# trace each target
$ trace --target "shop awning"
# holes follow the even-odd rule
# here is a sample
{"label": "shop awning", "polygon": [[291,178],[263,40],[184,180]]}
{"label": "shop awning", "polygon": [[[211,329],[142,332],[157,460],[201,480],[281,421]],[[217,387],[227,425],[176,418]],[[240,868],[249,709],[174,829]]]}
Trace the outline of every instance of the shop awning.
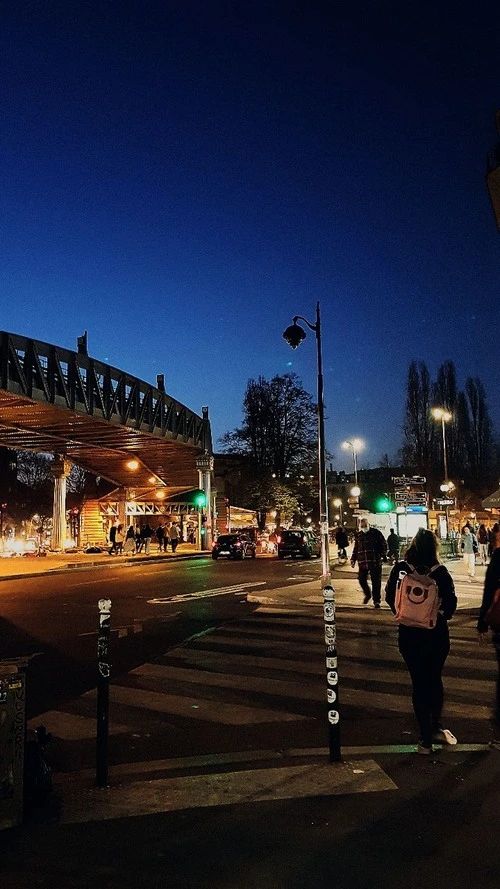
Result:
{"label": "shop awning", "polygon": [[500,487],[497,491],[490,495],[482,501],[483,508],[487,509],[496,508],[500,508]]}

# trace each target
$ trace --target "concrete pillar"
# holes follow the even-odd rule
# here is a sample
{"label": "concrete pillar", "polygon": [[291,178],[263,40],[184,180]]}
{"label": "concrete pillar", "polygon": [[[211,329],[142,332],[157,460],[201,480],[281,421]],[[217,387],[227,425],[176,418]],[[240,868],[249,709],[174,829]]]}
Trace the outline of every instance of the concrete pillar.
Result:
{"label": "concrete pillar", "polygon": [[204,550],[211,550],[213,539],[213,523],[214,517],[212,499],[212,479],[214,463],[214,458],[206,452],[203,456],[197,459],[196,466],[198,470],[199,480],[199,487],[204,491],[206,498],[206,505],[204,513],[206,517],[205,528],[205,534],[201,535],[201,548]]}
{"label": "concrete pillar", "polygon": [[54,479],[54,491],[51,546],[52,550],[63,550],[66,539],[67,528],[66,517],[66,480],[71,468],[71,463],[59,455],[56,455],[51,465],[51,469]]}

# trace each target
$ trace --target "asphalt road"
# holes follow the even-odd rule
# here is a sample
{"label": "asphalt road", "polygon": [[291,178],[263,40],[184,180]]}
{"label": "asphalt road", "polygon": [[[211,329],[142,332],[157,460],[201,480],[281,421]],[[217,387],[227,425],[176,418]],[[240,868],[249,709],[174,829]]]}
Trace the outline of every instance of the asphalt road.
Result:
{"label": "asphalt road", "polygon": [[188,639],[250,613],[256,607],[246,602],[246,592],[275,588],[319,576],[316,562],[282,562],[268,556],[241,562],[214,561],[210,558],[179,562],[118,563],[96,569],[81,567],[73,572],[6,580],[0,584],[0,626],[3,658],[31,655],[27,715],[31,717],[95,686],[98,599],[109,598],[112,603],[112,641],[111,653],[114,676],[123,673]]}

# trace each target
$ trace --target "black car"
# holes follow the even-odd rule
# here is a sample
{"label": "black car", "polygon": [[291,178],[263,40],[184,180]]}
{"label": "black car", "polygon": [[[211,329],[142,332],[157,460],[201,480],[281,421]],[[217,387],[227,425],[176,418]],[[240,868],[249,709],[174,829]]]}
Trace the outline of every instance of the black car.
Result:
{"label": "black car", "polygon": [[256,545],[248,536],[232,533],[219,536],[213,545],[212,552],[212,559],[216,560],[220,557],[225,557],[229,559],[241,560],[247,557],[256,558]]}
{"label": "black car", "polygon": [[287,555],[293,559],[297,557],[306,559],[310,559],[313,555],[320,558],[321,552],[321,541],[315,536],[313,532],[308,530],[299,528],[281,531],[278,538],[278,559],[284,559]]}

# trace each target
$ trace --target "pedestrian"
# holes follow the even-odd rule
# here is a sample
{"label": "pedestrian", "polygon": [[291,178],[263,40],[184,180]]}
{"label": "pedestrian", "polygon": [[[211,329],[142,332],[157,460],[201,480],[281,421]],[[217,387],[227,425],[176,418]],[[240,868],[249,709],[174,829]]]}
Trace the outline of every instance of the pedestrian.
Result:
{"label": "pedestrian", "polygon": [[136,553],[139,554],[142,550],[144,543],[142,536],[142,530],[140,526],[137,526],[135,531]]}
{"label": "pedestrian", "polygon": [[152,536],[152,530],[148,522],[141,528],[141,538],[144,543],[145,553],[146,555],[150,553],[150,547]]}
{"label": "pedestrian", "polygon": [[478,547],[482,565],[487,565],[489,542],[489,537],[488,532],[484,524],[480,524],[477,535]]}
{"label": "pedestrian", "polygon": [[393,528],[391,528],[387,540],[388,553],[390,558],[393,563],[397,562],[399,558],[400,542],[399,536],[395,532]]}
{"label": "pedestrian", "polygon": [[[486,572],[484,586],[482,601],[479,613],[477,629],[478,629],[478,640],[480,645],[485,644],[489,638],[489,627],[486,618],[486,614],[489,608],[492,603],[495,591],[500,587],[500,548],[497,548],[493,553]],[[500,726],[500,630],[493,631],[492,640],[496,653],[498,669],[496,688],[496,702],[494,714],[494,719],[497,725]]]}
{"label": "pedestrian", "polygon": [[346,549],[349,543],[348,537],[346,531],[340,526],[335,533],[335,541],[337,546],[338,556],[339,560],[347,561],[347,553]]}
{"label": "pedestrian", "polygon": [[121,555],[123,551],[124,536],[123,531],[123,525],[119,524],[116,529],[115,541],[115,545],[117,554]]}
{"label": "pedestrian", "polygon": [[109,554],[111,555],[116,553],[116,534],[117,528],[114,520],[109,531],[109,541],[111,545],[109,550]]}
{"label": "pedestrian", "polygon": [[136,550],[135,537],[135,533],[133,525],[129,525],[125,537],[125,541],[123,549],[124,553],[128,553],[135,554]]}
{"label": "pedestrian", "polygon": [[179,540],[180,535],[180,531],[179,527],[176,522],[172,522],[169,529],[169,535],[172,551],[174,553],[175,553]]}
{"label": "pedestrian", "polygon": [[164,528],[161,522],[157,527],[155,532],[158,545],[158,551],[161,552],[163,551],[164,537]]}
{"label": "pedestrian", "polygon": [[170,529],[171,523],[167,522],[164,528],[164,551],[167,552],[168,546],[170,542]]}
{"label": "pedestrian", "polygon": [[497,522],[495,522],[492,527],[490,533],[490,557],[496,549],[500,547],[500,524]]}
{"label": "pedestrian", "polygon": [[[381,597],[382,561],[386,557],[387,547],[385,539],[381,532],[375,528],[371,528],[367,519],[363,517],[360,521],[360,526],[355,538],[354,546],[351,557],[351,564],[352,568],[358,562],[358,580],[364,595],[363,604],[367,604],[373,596],[374,607],[380,609]],[[373,587],[370,589],[368,582],[369,575]]]}
{"label": "pedestrian", "polygon": [[418,753],[432,754],[432,742],[455,745],[458,741],[451,731],[442,727],[441,717],[444,697],[442,671],[450,649],[448,621],[452,618],[457,606],[453,580],[446,567],[440,562],[438,553],[439,543],[435,533],[420,527],[405,554],[404,559],[393,566],[385,589],[387,602],[394,614],[397,588],[405,574],[411,573],[415,570],[420,574],[428,574],[432,568],[432,578],[436,583],[440,599],[440,607],[435,626],[431,629],[400,624],[398,630],[398,647],[408,669],[412,683],[412,699],[414,712],[419,729]]}
{"label": "pedestrian", "polygon": [[475,555],[477,551],[477,544],[476,537],[470,529],[470,525],[465,525],[462,531],[461,545],[461,549],[463,556],[463,560],[464,566],[469,582],[472,582],[472,578],[475,577]]}

